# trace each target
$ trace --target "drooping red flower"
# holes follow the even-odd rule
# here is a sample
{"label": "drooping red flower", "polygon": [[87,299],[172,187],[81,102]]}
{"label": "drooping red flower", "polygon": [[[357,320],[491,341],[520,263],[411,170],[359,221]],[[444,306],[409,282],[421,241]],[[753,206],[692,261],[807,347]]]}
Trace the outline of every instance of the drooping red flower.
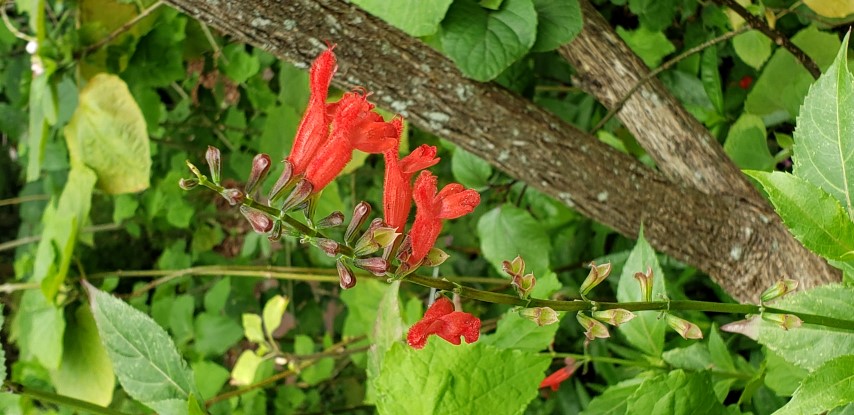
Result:
{"label": "drooping red flower", "polygon": [[573,359],[571,362],[567,362],[567,365],[559,369],[548,376],[540,383],[539,388],[543,388],[550,387],[554,392],[558,390],[561,383],[569,379],[575,371],[577,367]]}
{"label": "drooping red flower", "polygon": [[479,319],[468,313],[456,311],[452,302],[447,298],[443,296],[435,301],[433,305],[429,308],[422,319],[411,327],[407,336],[407,341],[410,346],[416,349],[422,349],[427,343],[429,335],[435,334],[454,345],[459,345],[461,335],[467,343],[475,342],[479,338],[481,323]]}
{"label": "drooping red flower", "polygon": [[384,219],[387,226],[393,228],[398,232],[402,233],[407,222],[412,202],[412,176],[418,171],[435,165],[440,159],[436,157],[437,147],[426,145],[422,145],[414,150],[403,159],[399,159],[399,149],[403,126],[403,120],[397,117],[391,121],[396,131],[396,145],[384,152],[384,156],[386,165],[385,170],[383,204]]}
{"label": "drooping red flower", "polygon": [[480,202],[480,196],[475,190],[465,189],[462,185],[455,183],[449,184],[437,193],[437,178],[428,171],[422,171],[416,180],[413,193],[413,197],[417,208],[415,220],[410,231],[412,254],[405,260],[409,266],[417,266],[428,253],[433,246],[441,231],[443,219],[454,219],[472,212]]}
{"label": "drooping red flower", "polygon": [[328,135],[331,118],[328,112],[327,103],[328,90],[333,76],[337,69],[336,59],[333,51],[334,45],[317,57],[310,68],[310,96],[308,104],[295,136],[291,152],[287,158],[293,167],[293,176],[304,173],[309,162],[323,143]]}

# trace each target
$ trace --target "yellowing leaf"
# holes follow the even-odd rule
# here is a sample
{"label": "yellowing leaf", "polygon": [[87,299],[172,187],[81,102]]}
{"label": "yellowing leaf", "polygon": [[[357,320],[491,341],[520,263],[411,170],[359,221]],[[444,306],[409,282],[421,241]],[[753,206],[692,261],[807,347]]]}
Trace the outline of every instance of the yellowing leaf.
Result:
{"label": "yellowing leaf", "polygon": [[114,75],[100,74],[92,78],[80,94],[78,107],[64,131],[72,165],[84,164],[94,170],[98,177],[97,187],[109,194],[116,194],[138,192],[148,188],[151,163],[148,133],[142,113],[123,80]]}
{"label": "yellowing leaf", "polygon": [[804,2],[808,7],[821,16],[833,18],[842,18],[852,14],[854,14],[854,0],[804,0]]}

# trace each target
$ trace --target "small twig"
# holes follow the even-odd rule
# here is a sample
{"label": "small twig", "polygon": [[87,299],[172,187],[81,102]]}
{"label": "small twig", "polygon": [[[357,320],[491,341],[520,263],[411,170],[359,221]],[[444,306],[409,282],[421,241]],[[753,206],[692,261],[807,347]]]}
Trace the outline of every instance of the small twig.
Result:
{"label": "small twig", "polygon": [[595,134],[598,131],[621,110],[625,103],[644,85],[651,79],[688,57],[704,50],[709,47],[713,46],[746,32],[750,29],[747,25],[736,30],[726,33],[687,50],[664,63],[648,73],[642,78],[636,82],[628,92],[620,98],[602,119],[591,129],[591,134]]}
{"label": "small twig", "polygon": [[5,283],[0,285],[0,293],[6,294],[10,294],[14,292],[33,289],[39,289],[41,285],[38,283]]}
{"label": "small twig", "polygon": [[217,64],[217,59],[222,57],[224,64],[228,65],[229,63],[226,57],[222,55],[221,50],[218,44],[212,34],[208,26],[201,22],[200,21],[200,26],[206,38],[213,49],[213,53],[214,61],[213,63],[216,68]]}
{"label": "small twig", "polygon": [[[0,244],[0,252],[7,250],[16,248],[20,246],[40,241],[42,237],[41,235],[34,235],[10,241]],[[107,223],[109,224],[94,225],[83,228],[80,232],[83,233],[93,233],[105,231],[109,231],[121,229],[122,225],[117,223]]]}
{"label": "small twig", "polygon": [[777,30],[772,28],[763,20],[752,14],[734,0],[713,0],[719,4],[729,8],[743,18],[751,28],[758,30],[770,38],[776,44],[783,47],[795,56],[813,77],[814,79],[818,79],[821,74],[820,70],[816,63],[801,49],[790,41],[786,36]]}
{"label": "small twig", "polygon": [[140,21],[148,16],[165,3],[163,0],[158,0],[139,14],[97,42],[88,46],[81,51],[81,56],[91,53],[109,43],[127,31]]}
{"label": "small twig", "polygon": [[14,2],[10,0],[3,4],[0,8],[0,15],[2,15],[2,19],[7,29],[16,37],[20,39],[24,40],[28,42],[37,42],[37,39],[18,30],[12,23],[7,14],[6,9],[7,4]]}
{"label": "small twig", "polygon": [[49,200],[51,196],[44,194],[39,194],[37,195],[30,195],[22,196],[14,198],[4,199],[0,200],[0,206],[14,205],[28,202],[37,201]]}

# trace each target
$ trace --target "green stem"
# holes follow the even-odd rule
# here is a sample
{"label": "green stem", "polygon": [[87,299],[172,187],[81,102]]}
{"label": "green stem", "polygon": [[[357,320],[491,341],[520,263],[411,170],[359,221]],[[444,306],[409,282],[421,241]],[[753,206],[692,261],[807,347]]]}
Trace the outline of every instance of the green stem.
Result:
{"label": "green stem", "polygon": [[649,362],[624,359],[602,356],[597,356],[569,353],[540,353],[541,356],[548,356],[554,358],[564,358],[569,357],[575,359],[580,362],[593,362],[614,364],[626,366],[635,366],[648,368],[663,369],[667,367],[664,363],[656,364]]}
{"label": "green stem", "polygon": [[26,396],[38,401],[51,403],[95,414],[110,415],[128,415],[126,413],[73,398],[49,392],[32,389],[27,387],[9,382],[3,385],[12,390],[13,393],[18,394],[22,396]]}

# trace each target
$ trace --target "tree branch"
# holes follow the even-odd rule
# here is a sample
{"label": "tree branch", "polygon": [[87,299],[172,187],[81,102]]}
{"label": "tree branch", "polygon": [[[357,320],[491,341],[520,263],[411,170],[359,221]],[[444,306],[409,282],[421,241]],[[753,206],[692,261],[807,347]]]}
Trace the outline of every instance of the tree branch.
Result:
{"label": "tree branch", "polygon": [[[168,0],[174,6],[216,28],[305,68],[326,46],[326,41],[335,41],[340,69],[336,82],[345,87],[362,86],[373,92],[378,104],[403,115],[418,127],[435,133],[488,160],[498,168],[624,234],[634,237],[643,222],[646,236],[657,249],[706,271],[734,297],[744,300],[755,299],[760,291],[784,275],[798,279],[807,286],[839,279],[837,274],[801,247],[784,231],[777,217],[766,208],[743,202],[743,197],[724,194],[714,197],[687,186],[674,185],[665,177],[519,97],[494,84],[478,83],[463,77],[451,61],[434,50],[348,3],[332,0],[296,0],[286,3],[251,0],[208,2],[201,0]],[[737,188],[744,179],[738,176],[733,186]]]}

